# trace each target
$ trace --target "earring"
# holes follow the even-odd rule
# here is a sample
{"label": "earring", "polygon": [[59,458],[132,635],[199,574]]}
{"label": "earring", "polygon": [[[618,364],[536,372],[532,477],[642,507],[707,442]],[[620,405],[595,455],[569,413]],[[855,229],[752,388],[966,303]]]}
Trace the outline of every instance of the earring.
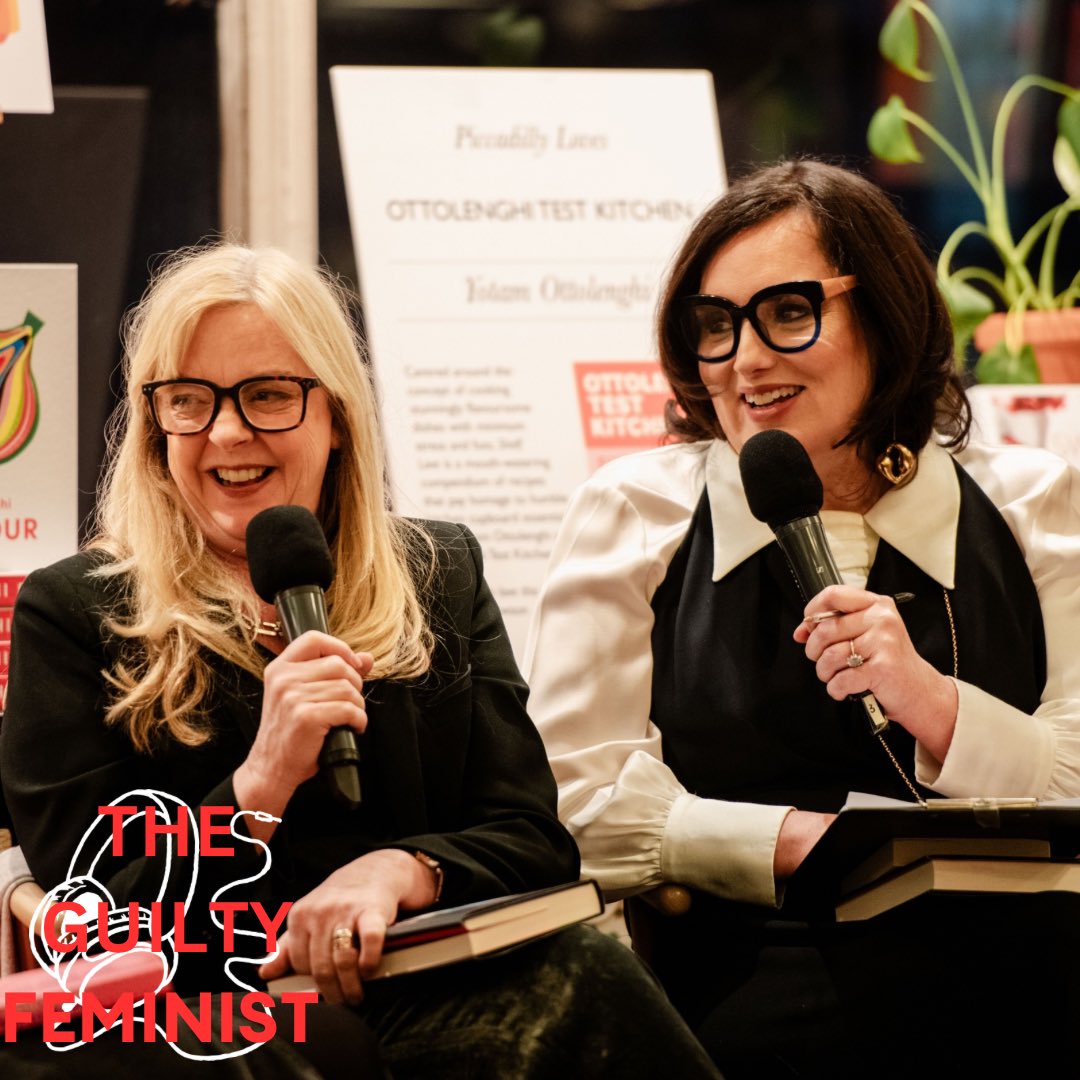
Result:
{"label": "earring", "polygon": [[915,476],[918,466],[917,459],[910,449],[897,441],[890,443],[876,460],[876,466],[879,473],[892,485],[897,488],[904,486]]}

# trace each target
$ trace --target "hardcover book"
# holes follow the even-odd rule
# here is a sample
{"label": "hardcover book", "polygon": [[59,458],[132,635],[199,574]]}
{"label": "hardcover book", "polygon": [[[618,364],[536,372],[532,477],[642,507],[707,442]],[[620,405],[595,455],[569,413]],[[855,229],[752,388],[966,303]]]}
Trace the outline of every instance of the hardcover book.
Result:
{"label": "hardcover book", "polygon": [[379,978],[415,971],[489,954],[523,943],[601,914],[604,909],[602,895],[596,881],[586,880],[414,916],[393,925],[387,931],[382,962],[372,977]]}
{"label": "hardcover book", "polygon": [[782,909],[793,917],[828,918],[836,912],[837,904],[854,891],[923,858],[970,857],[982,862],[1003,859],[1073,859],[1080,851],[1080,800],[1039,801],[1032,799],[933,799],[925,805],[852,792],[840,813],[789,880]]}
{"label": "hardcover book", "polygon": [[[401,920],[388,928],[381,963],[370,978],[377,979],[424,970],[493,954],[525,943],[602,914],[604,910],[602,895],[596,881],[588,879],[430,912]],[[312,989],[315,985],[309,975],[290,975],[270,982],[269,991],[276,995],[286,990]]]}
{"label": "hardcover book", "polygon": [[883,877],[840,901],[836,907],[836,922],[846,922],[870,918],[929,892],[1012,893],[1032,893],[1046,891],[1080,892],[1080,862],[1043,859],[937,857],[924,859]]}
{"label": "hardcover book", "polygon": [[[129,952],[75,959],[68,970],[66,985],[82,994],[92,994],[99,1005],[110,1009],[126,993],[138,998],[146,994],[165,993],[172,985],[164,982],[164,964],[159,955],[145,949],[136,949]],[[52,973],[36,965],[23,971],[6,976],[0,982],[0,1027],[6,1028],[10,1018],[12,1030],[41,1025],[46,995],[60,996],[65,991]],[[71,1019],[81,1016],[81,1008],[77,1004],[66,1011]],[[8,1018],[9,1004],[19,1002],[17,1016]]]}
{"label": "hardcover book", "polygon": [[840,894],[847,895],[898,869],[904,868],[925,858],[944,857],[1027,858],[1050,859],[1051,847],[1048,840],[1035,838],[991,836],[974,837],[897,837],[891,839],[841,879]]}

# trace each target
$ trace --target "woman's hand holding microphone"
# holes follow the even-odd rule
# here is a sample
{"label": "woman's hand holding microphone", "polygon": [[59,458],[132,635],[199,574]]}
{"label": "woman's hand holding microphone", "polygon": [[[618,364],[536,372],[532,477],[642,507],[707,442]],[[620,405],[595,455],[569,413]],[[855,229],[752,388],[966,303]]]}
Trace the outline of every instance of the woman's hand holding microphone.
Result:
{"label": "woman's hand holding microphone", "polygon": [[[280,816],[296,788],[318,772],[318,758],[329,730],[343,725],[362,735],[367,725],[364,697],[364,679],[372,668],[372,654],[352,651],[342,640],[314,630],[304,633],[288,645],[265,669],[262,713],[255,739],[246,759],[234,775],[234,788],[240,807]],[[273,830],[271,826],[260,839],[267,839]]]}

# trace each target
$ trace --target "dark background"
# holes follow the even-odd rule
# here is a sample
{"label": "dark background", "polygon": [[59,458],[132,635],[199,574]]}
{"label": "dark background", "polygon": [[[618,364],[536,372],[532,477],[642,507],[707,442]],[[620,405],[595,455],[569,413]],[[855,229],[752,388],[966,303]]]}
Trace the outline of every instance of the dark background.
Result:
{"label": "dark background", "polygon": [[[517,4],[516,22],[498,1],[319,0],[319,151],[320,251],[327,264],[355,282],[355,268],[327,72],[334,64],[468,65],[520,63],[553,67],[702,68],[713,73],[728,176],[782,156],[813,153],[867,171],[895,195],[933,254],[958,222],[980,213],[973,196],[935,150],[922,167],[886,167],[869,159],[864,132],[873,110],[894,90],[900,90],[918,110],[946,117],[955,110],[945,85],[939,104],[930,90],[886,72],[875,42],[892,0],[548,0]],[[80,265],[80,516],[89,513],[104,445],[102,430],[114,399],[120,315],[141,294],[155,256],[214,235],[219,231],[217,72],[214,0],[44,0],[57,111],[51,116],[9,116],[0,128],[0,261],[73,261]],[[1020,72],[1032,71],[1076,85],[1080,80],[1080,0],[936,0],[934,6],[951,34],[987,128],[1001,93]],[[1037,91],[1016,123],[1010,192],[1016,222],[1029,223],[1062,197],[1050,164],[1057,98]],[[1075,224],[1066,244],[1080,243]]]}
{"label": "dark background", "polygon": [[[874,109],[896,90],[956,139],[955,107],[946,87],[942,97],[886,72],[877,50],[877,36],[893,0],[539,0],[517,4],[514,18],[500,0],[319,0],[319,247],[325,263],[355,283],[356,273],[327,73],[334,64],[441,65],[523,64],[554,67],[697,68],[712,72],[729,178],[782,156],[814,154],[867,171],[898,198],[932,255],[958,223],[980,214],[972,194],[933,150],[924,167],[886,167],[869,159],[864,132]],[[105,446],[104,427],[118,391],[119,325],[123,312],[142,294],[153,261],[166,251],[214,236],[221,230],[218,188],[220,158],[214,0],[44,0],[56,110],[53,115],[8,116],[0,128],[0,262],[76,262],[79,266],[80,519],[87,523]],[[1080,0],[932,0],[950,33],[987,131],[1001,93],[1019,74],[1030,71],[1080,86]],[[1015,123],[1010,173],[1011,215],[1022,228],[1063,197],[1050,166],[1057,98],[1035,92]],[[1061,248],[1080,245],[1076,221]]]}

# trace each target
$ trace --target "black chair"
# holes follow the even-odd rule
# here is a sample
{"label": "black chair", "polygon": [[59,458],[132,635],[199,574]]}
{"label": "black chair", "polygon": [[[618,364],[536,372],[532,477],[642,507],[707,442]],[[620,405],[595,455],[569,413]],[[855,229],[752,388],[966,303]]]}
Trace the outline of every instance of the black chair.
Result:
{"label": "black chair", "polygon": [[626,899],[623,903],[624,919],[633,949],[646,963],[651,965],[655,954],[656,925],[659,920],[679,917],[687,913],[692,905],[692,893],[687,887],[674,883],[664,883],[645,892]]}

